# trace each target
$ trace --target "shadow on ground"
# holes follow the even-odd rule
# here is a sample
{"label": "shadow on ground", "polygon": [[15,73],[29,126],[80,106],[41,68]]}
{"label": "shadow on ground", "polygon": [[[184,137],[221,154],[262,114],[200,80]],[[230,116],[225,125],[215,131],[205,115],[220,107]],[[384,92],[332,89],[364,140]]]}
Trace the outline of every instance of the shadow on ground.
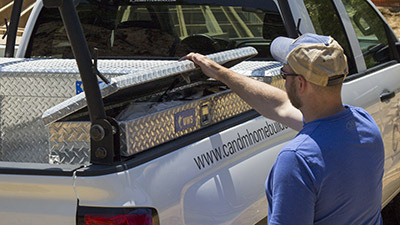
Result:
{"label": "shadow on ground", "polygon": [[382,211],[383,223],[385,225],[400,225],[400,194],[398,194]]}

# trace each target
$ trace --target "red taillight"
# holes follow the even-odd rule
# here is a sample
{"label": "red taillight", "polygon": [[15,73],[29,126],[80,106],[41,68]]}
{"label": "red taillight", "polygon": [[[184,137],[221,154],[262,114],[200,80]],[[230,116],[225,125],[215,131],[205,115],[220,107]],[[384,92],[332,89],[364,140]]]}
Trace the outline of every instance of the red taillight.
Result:
{"label": "red taillight", "polygon": [[84,224],[87,225],[153,225],[152,220],[152,215],[146,214],[142,215],[119,215],[115,216],[99,215],[85,215],[84,218]]}
{"label": "red taillight", "polygon": [[80,225],[157,225],[159,224],[157,211],[152,208],[115,208],[95,207],[91,207],[79,206],[77,214],[77,224]]}

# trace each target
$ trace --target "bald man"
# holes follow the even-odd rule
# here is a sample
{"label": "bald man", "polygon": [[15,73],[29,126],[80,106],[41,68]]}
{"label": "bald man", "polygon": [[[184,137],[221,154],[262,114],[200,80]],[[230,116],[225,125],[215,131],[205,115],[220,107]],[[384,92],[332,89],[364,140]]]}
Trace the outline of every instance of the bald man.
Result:
{"label": "bald man", "polygon": [[294,224],[298,225],[321,224],[327,225],[348,224],[382,224],[381,208],[382,183],[384,160],[384,149],[381,135],[373,118],[364,109],[342,104],[341,88],[348,71],[347,59],[342,48],[332,37],[313,34],[305,34],[296,39],[278,37],[272,43],[270,48],[273,58],[282,63],[281,75],[285,81],[286,92],[272,86],[238,74],[220,65],[200,54],[192,53],[184,57],[198,65],[207,76],[223,82],[263,116],[273,119],[299,131],[295,138],[284,147],[279,154],[265,184],[265,188],[268,201],[268,224]]}

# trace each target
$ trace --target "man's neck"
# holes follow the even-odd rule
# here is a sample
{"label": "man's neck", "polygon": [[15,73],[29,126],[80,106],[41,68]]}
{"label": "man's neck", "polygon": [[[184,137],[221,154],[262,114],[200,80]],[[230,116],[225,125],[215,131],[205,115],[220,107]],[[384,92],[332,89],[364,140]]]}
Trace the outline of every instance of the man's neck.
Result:
{"label": "man's neck", "polygon": [[305,122],[307,123],[312,121],[330,116],[334,115],[340,112],[344,109],[344,107],[341,101],[340,102],[334,103],[318,104],[314,104],[310,105],[307,107],[305,106],[300,109],[303,114]]}

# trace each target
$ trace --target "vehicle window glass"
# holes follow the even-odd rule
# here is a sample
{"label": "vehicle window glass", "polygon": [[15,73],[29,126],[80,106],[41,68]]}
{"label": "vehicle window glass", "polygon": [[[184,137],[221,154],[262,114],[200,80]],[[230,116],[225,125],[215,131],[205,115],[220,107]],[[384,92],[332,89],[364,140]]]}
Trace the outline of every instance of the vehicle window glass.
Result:
{"label": "vehicle window glass", "polygon": [[342,47],[348,59],[349,68],[351,73],[356,73],[356,69],[354,60],[353,56],[345,31],[337,13],[336,9],[331,1],[309,0],[304,0],[305,5],[308,11],[314,27],[316,33],[323,35],[332,36]]}
{"label": "vehicle window glass", "polygon": [[[282,19],[275,4],[266,4],[269,8],[263,8],[258,6],[248,7],[252,1],[246,3],[246,7],[226,5],[225,0],[219,6],[214,0],[212,4],[180,4],[176,2],[150,3],[143,1],[123,4],[123,1],[81,1],[77,7],[78,12],[90,50],[97,47],[100,58],[112,58],[131,57],[135,58],[166,57],[180,57],[190,52],[196,52],[207,54],[240,47],[251,46],[255,47],[259,53],[256,58],[272,59],[269,50],[269,45],[272,39],[278,36],[287,35]],[[26,57],[44,56],[62,58],[69,58],[73,57],[58,11],[53,9],[43,9],[40,15]]]}
{"label": "vehicle window glass", "polygon": [[343,0],[344,5],[349,16],[356,33],[365,61],[367,68],[369,68],[382,63],[390,60],[390,56],[389,52],[388,41],[386,34],[385,27],[384,29],[385,24],[369,4],[364,0]]}

